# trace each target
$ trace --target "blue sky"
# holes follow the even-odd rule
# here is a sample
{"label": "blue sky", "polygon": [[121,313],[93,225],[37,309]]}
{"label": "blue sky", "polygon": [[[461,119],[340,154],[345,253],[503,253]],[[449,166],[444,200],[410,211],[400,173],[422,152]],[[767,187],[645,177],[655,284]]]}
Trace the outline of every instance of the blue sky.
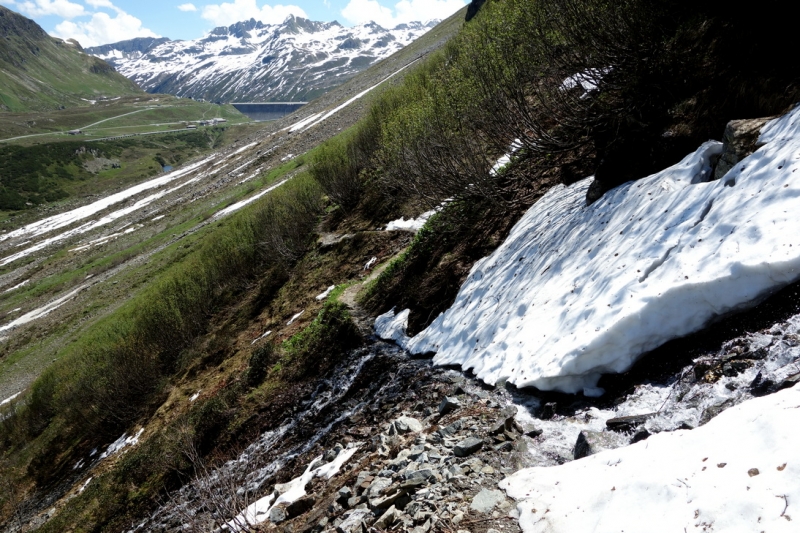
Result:
{"label": "blue sky", "polygon": [[52,35],[63,38],[75,38],[85,47],[145,36],[161,36],[173,39],[192,39],[200,37],[212,28],[254,18],[267,23],[279,23],[291,14],[323,21],[337,20],[347,26],[374,21],[388,28],[404,22],[445,18],[466,4],[468,0],[289,0],[284,3],[259,0],[0,0],[0,4],[33,19]]}

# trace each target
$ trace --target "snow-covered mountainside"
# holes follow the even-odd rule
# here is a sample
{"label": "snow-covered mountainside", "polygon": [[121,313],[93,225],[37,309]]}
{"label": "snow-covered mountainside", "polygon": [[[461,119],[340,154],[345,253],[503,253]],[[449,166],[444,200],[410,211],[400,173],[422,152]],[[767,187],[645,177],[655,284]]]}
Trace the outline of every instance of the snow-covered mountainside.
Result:
{"label": "snow-covered mountainside", "polygon": [[141,42],[137,39],[99,47],[87,48],[87,52],[108,61],[121,73],[149,91],[220,102],[302,101],[313,99],[350,78],[379,60],[396,52],[435,26],[437,22],[403,24],[387,30],[372,22],[347,29],[336,22],[316,22],[292,16],[279,25],[268,25],[254,19],[215,29],[201,39],[186,41]]}
{"label": "snow-covered mountainside", "polygon": [[475,264],[452,307],[412,340],[402,333],[408,312],[380,316],[375,326],[383,338],[396,340],[414,354],[436,352],[434,363],[471,369],[488,384],[508,381],[516,385],[590,395],[603,394],[595,387],[602,373],[626,371],[639,357],[669,340],[699,330],[716,317],[751,306],[770,293],[800,278],[800,243],[796,213],[800,208],[800,184],[796,173],[800,142],[800,107],[767,125],[761,130],[760,149],[737,164],[719,180],[711,182],[712,164],[722,151],[722,144],[710,141],[676,165],[647,178],[618,187],[590,206],[584,201],[590,178],[568,187],[556,186],[530,209],[495,253]]}

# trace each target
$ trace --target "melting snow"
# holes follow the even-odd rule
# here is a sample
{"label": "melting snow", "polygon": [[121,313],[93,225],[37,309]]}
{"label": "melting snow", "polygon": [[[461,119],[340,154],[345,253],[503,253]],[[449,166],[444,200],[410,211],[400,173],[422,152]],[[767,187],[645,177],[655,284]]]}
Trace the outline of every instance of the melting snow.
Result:
{"label": "melting snow", "polygon": [[273,493],[251,504],[238,516],[226,524],[231,531],[245,531],[250,529],[246,526],[254,526],[268,520],[270,510],[277,505],[284,503],[289,504],[294,502],[306,495],[305,488],[315,477],[329,479],[333,478],[358,450],[359,444],[350,448],[341,450],[335,459],[329,463],[323,463],[323,457],[319,456],[310,463],[302,475],[284,484],[285,491],[276,499]]}
{"label": "melting snow", "polygon": [[12,401],[16,398],[21,394],[21,391],[20,391],[1,401],[0,402],[0,406],[10,403]]}
{"label": "melting snow", "polygon": [[123,434],[120,438],[115,441],[99,456],[98,460],[101,460],[117,453],[126,447],[138,444],[139,438],[144,431],[142,427],[134,436],[128,437],[127,434]]}
{"label": "melting snow", "polygon": [[92,480],[93,478],[92,476],[85,481],[79,489],[78,492],[78,494],[82,493],[87,487]]}
{"label": "melting snow", "polygon": [[318,301],[321,301],[325,299],[332,293],[336,286],[332,285],[329,287],[323,292],[321,294],[317,295],[315,299]]}
{"label": "melting snow", "polygon": [[27,313],[13,321],[3,326],[0,326],[0,332],[4,332],[43,317],[55,310],[71,299],[80,292],[90,285],[84,284],[73,290],[67,294],[41,307]]}
{"label": "melting snow", "polygon": [[386,228],[386,231],[394,231],[398,230],[413,231],[418,231],[423,227],[430,217],[434,215],[439,209],[433,210],[424,213],[415,219],[406,220],[402,217],[389,223]]}
{"label": "melting snow", "polygon": [[30,282],[30,279],[27,279],[18,284],[3,291],[5,293],[11,292],[26,285]]}
{"label": "melting snow", "polygon": [[371,269],[377,262],[378,261],[377,257],[372,257],[365,265],[363,269],[364,271]]}
{"label": "melting snow", "polygon": [[244,207],[254,202],[265,195],[281,186],[293,178],[289,178],[278,183],[251,197],[236,203],[226,208],[221,210],[214,215],[214,218],[221,218],[239,210]]}
{"label": "melting snow", "polygon": [[658,434],[625,448],[607,451],[557,467],[537,467],[520,470],[499,484],[511,496],[519,501],[520,525],[525,533],[596,531],[722,531],[730,532],[769,531],[795,531],[792,508],[800,499],[800,465],[797,461],[797,441],[800,436],[800,389],[795,387],[772,395],[748,401],[724,412],[700,428]]}
{"label": "melting snow", "polygon": [[287,327],[289,325],[291,325],[301,316],[302,316],[305,311],[306,310],[303,310],[293,316],[287,323]]}
{"label": "melting snow", "polygon": [[256,339],[251,342],[251,346],[252,345],[256,343],[260,340],[267,337],[268,336],[273,332],[270,330],[271,331],[267,331]]}
{"label": "melting snow", "polygon": [[589,207],[584,203],[589,178],[569,187],[556,186],[526,213],[503,244],[492,255],[476,263],[452,307],[415,338],[402,343],[413,353],[436,352],[434,363],[460,365],[490,384],[508,380],[517,385],[574,393],[586,389],[592,394],[601,373],[626,371],[640,355],[673,338],[699,330],[716,316],[752,305],[771,292],[800,278],[800,179],[795,175],[800,155],[800,108],[764,127],[760,141],[766,144],[718,181],[706,182],[711,174],[710,160],[721,152],[721,143],[709,142],[677,164],[650,177],[618,187]]}

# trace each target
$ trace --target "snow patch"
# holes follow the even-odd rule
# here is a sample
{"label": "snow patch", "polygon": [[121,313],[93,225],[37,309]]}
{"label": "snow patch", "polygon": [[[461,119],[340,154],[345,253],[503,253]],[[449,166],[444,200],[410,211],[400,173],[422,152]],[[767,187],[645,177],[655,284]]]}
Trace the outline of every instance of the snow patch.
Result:
{"label": "snow patch", "polygon": [[90,285],[84,284],[65,295],[43,306],[25,314],[13,321],[3,326],[0,326],[0,333],[10,330],[14,328],[28,323],[45,316],[55,310],[78,294]]}
{"label": "snow patch", "polygon": [[287,323],[287,326],[291,325],[299,318],[304,314],[305,310],[303,310],[293,316]]}
{"label": "snow patch", "polygon": [[27,279],[18,284],[3,291],[4,293],[8,293],[13,291],[26,285],[30,282],[30,279]]}
{"label": "snow patch", "polygon": [[127,447],[136,445],[139,441],[139,438],[144,431],[142,427],[134,436],[128,437],[127,434],[123,434],[120,438],[115,441],[99,456],[98,460],[102,460],[115,454]]}
{"label": "snow patch", "polygon": [[16,398],[21,394],[21,391],[20,391],[1,401],[0,402],[0,406],[10,403],[12,401]]}
{"label": "snow patch", "polygon": [[800,501],[800,465],[797,461],[796,443],[800,433],[800,389],[795,387],[766,397],[749,400],[722,413],[700,428],[661,433],[628,447],[603,452],[559,466],[523,469],[503,480],[499,486],[518,501],[519,523],[525,533],[589,531],[683,531],[708,530],[732,532],[759,531],[794,531],[791,505]]}
{"label": "snow patch", "polygon": [[315,477],[329,480],[335,476],[346,462],[350,460],[361,445],[356,445],[350,448],[341,450],[333,461],[329,463],[323,463],[323,457],[319,456],[310,463],[302,475],[284,484],[285,491],[276,500],[274,492],[250,505],[235,518],[226,524],[229,530],[237,532],[250,530],[248,526],[255,526],[267,520],[271,509],[280,504],[291,504],[306,495],[305,488]]}
{"label": "snow patch", "polygon": [[251,342],[251,345],[253,345],[258,342],[258,341],[263,339],[270,335],[272,333],[271,329],[270,331],[267,331],[263,334]]}
{"label": "snow patch", "polygon": [[442,209],[435,209],[424,213],[415,219],[405,220],[404,216],[399,219],[390,222],[386,227],[385,231],[395,231],[400,230],[417,232],[427,223],[428,219]]}
{"label": "snow patch", "polygon": [[800,165],[800,108],[764,127],[763,146],[718,181],[710,182],[712,160],[721,153],[721,143],[708,142],[676,165],[640,181],[624,184],[588,207],[585,200],[590,178],[570,186],[555,186],[525,214],[498,250],[475,265],[452,307],[406,345],[414,353],[436,352],[435,364],[460,365],[488,383],[508,381],[516,385],[573,393],[593,388],[602,373],[625,371],[644,353],[673,338],[697,331],[715,317],[751,306],[770,293],[800,278],[800,222],[795,215],[800,209],[800,180],[794,172]]}
{"label": "snow patch", "polygon": [[333,291],[336,287],[335,285],[332,285],[325,290],[325,291],[318,295],[314,298],[318,301],[321,301],[327,298]]}

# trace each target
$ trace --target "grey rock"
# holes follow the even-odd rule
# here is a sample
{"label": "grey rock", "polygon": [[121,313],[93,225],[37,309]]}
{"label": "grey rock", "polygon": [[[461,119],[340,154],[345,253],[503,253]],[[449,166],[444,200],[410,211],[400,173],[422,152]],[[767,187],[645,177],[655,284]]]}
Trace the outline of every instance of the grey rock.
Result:
{"label": "grey rock", "polygon": [[728,123],[725,129],[723,141],[723,152],[717,164],[714,174],[713,179],[717,180],[721,178],[740,161],[754,152],[757,148],[757,142],[762,126],[770,119],[764,118],[755,119],[737,120]]}
{"label": "grey rock", "polygon": [[393,525],[397,519],[399,513],[398,512],[394,505],[392,505],[383,513],[373,525],[376,529],[387,529]]}
{"label": "grey rock", "polygon": [[444,438],[453,436],[459,431],[460,431],[463,425],[462,419],[460,419],[455,421],[447,426],[438,430],[437,433],[440,437]]}
{"label": "grey rock", "polygon": [[357,509],[346,512],[344,516],[344,520],[336,528],[338,533],[361,533],[363,528],[367,527],[367,522],[372,513],[366,509]]}
{"label": "grey rock", "polygon": [[287,506],[283,504],[279,504],[271,508],[269,514],[268,518],[270,522],[275,523],[281,523],[289,518],[289,514],[287,511]]}
{"label": "grey rock", "polygon": [[588,431],[589,430],[580,432],[575,445],[573,455],[575,460],[592,455],[604,450],[611,449],[617,447],[611,436],[602,432]]}
{"label": "grey rock", "polygon": [[340,503],[346,502],[353,497],[353,490],[346,486],[339,489],[337,493],[336,501]]}
{"label": "grey rock", "polygon": [[505,501],[505,496],[503,492],[499,490],[491,490],[484,488],[474,497],[469,509],[483,513],[488,513],[497,505]]}
{"label": "grey rock", "polygon": [[482,448],[483,444],[482,440],[474,437],[470,437],[458,443],[453,449],[454,453],[457,457],[466,457],[474,453]]}
{"label": "grey rock", "polygon": [[366,496],[355,496],[350,498],[346,501],[347,507],[352,508],[354,508],[361,504],[366,500]]}
{"label": "grey rock", "polygon": [[367,494],[370,498],[378,496],[388,487],[392,485],[392,480],[387,478],[381,477],[376,477],[372,482],[367,490]]}
{"label": "grey rock", "polygon": [[423,426],[421,422],[415,418],[406,416],[402,416],[394,421],[394,426],[399,434],[403,434],[411,432],[416,433],[423,431]]}
{"label": "grey rock", "polygon": [[369,500],[370,506],[377,509],[386,509],[394,505],[397,507],[403,507],[405,506],[399,502],[407,496],[406,488],[398,487],[395,491],[390,491],[387,495]]}
{"label": "grey rock", "polygon": [[453,397],[445,397],[440,404],[438,410],[440,415],[444,416],[449,413],[457,410],[462,407],[461,402],[457,398]]}
{"label": "grey rock", "polygon": [[419,485],[420,484],[435,476],[435,474],[433,470],[428,468],[412,471],[405,471],[404,477],[406,481],[420,481]]}

